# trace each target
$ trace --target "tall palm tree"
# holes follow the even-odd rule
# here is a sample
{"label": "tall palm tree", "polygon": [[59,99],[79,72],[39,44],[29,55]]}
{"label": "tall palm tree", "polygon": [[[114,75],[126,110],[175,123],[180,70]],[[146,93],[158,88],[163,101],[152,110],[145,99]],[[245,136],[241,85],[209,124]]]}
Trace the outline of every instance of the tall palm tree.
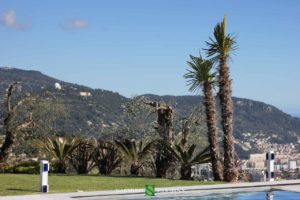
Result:
{"label": "tall palm tree", "polygon": [[199,152],[195,152],[197,145],[193,144],[189,147],[186,150],[182,145],[178,144],[172,146],[171,147],[169,143],[166,143],[166,146],[175,158],[178,163],[179,163],[180,167],[181,180],[188,180],[192,179],[191,175],[192,173],[192,165],[205,163],[209,163],[211,160],[209,149],[209,147],[206,148]]}
{"label": "tall palm tree", "polygon": [[189,87],[190,85],[189,91],[196,91],[202,89],[204,96],[204,101],[206,116],[206,120],[208,131],[208,138],[210,146],[210,151],[213,171],[214,175],[214,179],[218,181],[223,179],[222,166],[220,159],[219,141],[217,124],[216,111],[215,98],[213,93],[213,89],[216,83],[216,73],[211,72],[213,66],[212,62],[208,60],[204,60],[201,56],[197,57],[190,55],[191,61],[186,62],[191,68],[184,76],[187,80]]}
{"label": "tall palm tree", "polygon": [[66,137],[46,137],[45,139],[39,140],[36,141],[36,146],[41,150],[47,154],[55,164],[55,171],[58,173],[65,173],[66,171],[67,165],[67,161],[71,155],[74,150],[78,147],[78,141],[76,138],[70,139]]}
{"label": "tall palm tree", "polygon": [[143,141],[136,142],[135,140],[129,140],[127,139],[122,142],[117,140],[114,141],[115,145],[122,154],[122,155],[124,159],[130,166],[130,174],[136,176],[138,176],[142,168],[144,163],[148,158],[153,151],[154,144],[157,142],[155,141],[150,142],[145,145],[144,145]]}
{"label": "tall palm tree", "polygon": [[236,180],[237,174],[235,163],[235,156],[236,156],[234,144],[233,125],[233,112],[232,93],[232,89],[230,76],[230,72],[228,62],[230,58],[230,54],[237,49],[235,38],[229,34],[226,33],[226,15],[222,22],[217,24],[214,29],[214,38],[210,38],[210,40],[205,43],[209,46],[206,50],[208,57],[210,57],[212,61],[216,63],[218,67],[219,77],[219,95],[221,107],[222,128],[224,135],[224,177],[225,181],[231,182]]}

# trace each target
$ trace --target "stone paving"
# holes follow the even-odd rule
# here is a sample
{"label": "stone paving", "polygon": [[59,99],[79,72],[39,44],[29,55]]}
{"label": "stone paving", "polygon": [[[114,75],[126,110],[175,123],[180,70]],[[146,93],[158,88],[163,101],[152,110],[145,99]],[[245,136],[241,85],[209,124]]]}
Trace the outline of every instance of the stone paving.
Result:
{"label": "stone paving", "polygon": [[[286,181],[264,182],[242,183],[227,184],[192,186],[176,187],[156,188],[156,196],[160,197],[167,196],[173,196],[196,195],[204,195],[214,193],[221,193],[242,192],[263,191],[273,189],[286,190],[296,192],[300,192],[300,180],[290,180]],[[144,198],[144,189],[135,189],[131,190],[118,190],[108,191],[86,192],[69,193],[51,194],[30,195],[20,196],[14,196],[0,197],[0,200],[87,200],[120,199],[131,199],[141,197],[139,198]]]}

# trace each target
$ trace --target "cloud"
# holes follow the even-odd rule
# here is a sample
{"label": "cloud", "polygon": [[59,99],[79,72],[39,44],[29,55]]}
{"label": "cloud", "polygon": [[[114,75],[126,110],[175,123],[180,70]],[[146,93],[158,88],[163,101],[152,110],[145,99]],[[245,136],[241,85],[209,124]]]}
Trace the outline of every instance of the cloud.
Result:
{"label": "cloud", "polygon": [[67,23],[67,28],[72,29],[83,29],[88,27],[89,25],[88,21],[81,19],[74,19],[76,20],[72,20]]}
{"label": "cloud", "polygon": [[10,10],[6,12],[2,15],[1,22],[1,24],[9,28],[18,29],[16,30],[21,30],[25,29],[29,27],[29,24],[24,24],[17,22],[16,17],[17,17],[16,12],[15,10]]}

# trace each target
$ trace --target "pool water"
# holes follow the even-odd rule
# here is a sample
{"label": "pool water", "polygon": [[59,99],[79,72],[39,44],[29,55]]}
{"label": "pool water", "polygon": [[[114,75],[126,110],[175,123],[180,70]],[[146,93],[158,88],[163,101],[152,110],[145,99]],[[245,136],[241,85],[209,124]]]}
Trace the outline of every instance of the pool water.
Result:
{"label": "pool water", "polygon": [[244,193],[224,194],[218,194],[202,196],[186,196],[156,197],[148,197],[140,198],[137,200],[143,200],[147,199],[152,200],[165,200],[169,199],[174,200],[300,200],[300,193],[295,192],[281,191],[272,191],[270,192],[250,192]]}

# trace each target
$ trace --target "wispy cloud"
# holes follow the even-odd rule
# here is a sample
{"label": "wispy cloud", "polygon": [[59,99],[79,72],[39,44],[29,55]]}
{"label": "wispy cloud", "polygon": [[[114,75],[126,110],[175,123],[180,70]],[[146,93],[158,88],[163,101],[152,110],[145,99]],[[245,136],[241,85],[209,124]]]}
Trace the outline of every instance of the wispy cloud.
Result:
{"label": "wispy cloud", "polygon": [[81,19],[74,19],[76,20],[71,20],[68,22],[66,27],[69,29],[83,29],[88,27],[89,26],[89,22],[85,20]]}
{"label": "wispy cloud", "polygon": [[19,30],[23,30],[27,28],[29,28],[30,24],[28,23],[24,24],[26,23],[21,23],[17,22],[16,17],[17,19],[17,15],[15,10],[10,10],[6,12],[2,15],[1,22],[1,24],[9,28],[11,28]]}

